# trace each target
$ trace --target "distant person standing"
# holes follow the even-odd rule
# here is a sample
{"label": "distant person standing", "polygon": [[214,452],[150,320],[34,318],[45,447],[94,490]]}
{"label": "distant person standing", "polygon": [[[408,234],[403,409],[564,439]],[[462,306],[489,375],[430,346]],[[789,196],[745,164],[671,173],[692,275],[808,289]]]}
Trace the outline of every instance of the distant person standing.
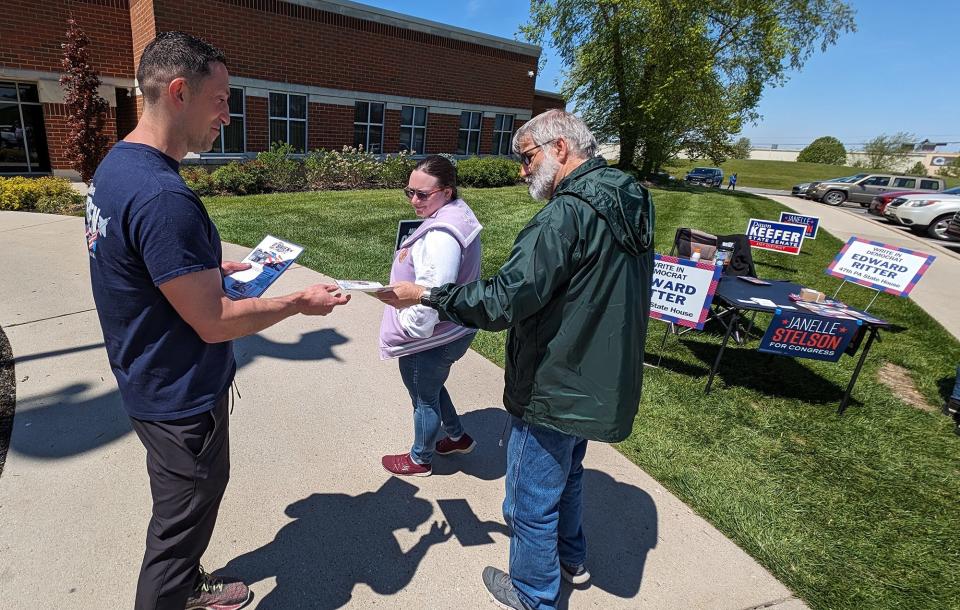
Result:
{"label": "distant person standing", "polygon": [[223,261],[220,236],[199,198],[187,187],[177,170],[186,153],[209,151],[222,126],[229,123],[229,77],[222,52],[206,42],[182,32],[162,32],[145,48],[136,74],[145,105],[136,129],[114,146],[95,172],[86,205],[86,235],[92,288],[109,361],[132,426],[146,450],[146,463],[153,503],[134,606],[136,610],[236,609],[250,601],[249,589],[239,580],[208,575],[199,562],[209,543],[230,474],[228,401],[236,367],[231,339],[258,332],[294,314],[325,315],[350,299],[335,293],[337,286],[319,285],[283,297],[230,300],[223,292],[223,277],[250,265]]}
{"label": "distant person standing", "polygon": [[738,174],[734,173],[730,175],[728,182],[728,190],[735,190],[736,188],[737,179],[737,175]]}

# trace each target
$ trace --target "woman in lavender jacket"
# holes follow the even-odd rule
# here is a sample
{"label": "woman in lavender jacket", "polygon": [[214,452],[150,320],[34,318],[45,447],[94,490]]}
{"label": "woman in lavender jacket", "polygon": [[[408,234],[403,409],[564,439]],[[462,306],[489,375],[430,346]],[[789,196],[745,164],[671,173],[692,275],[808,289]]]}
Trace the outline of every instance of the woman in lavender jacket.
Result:
{"label": "woman in lavender jacket", "polygon": [[[382,457],[383,468],[397,476],[430,476],[433,454],[470,453],[476,442],[465,432],[444,384],[448,377],[451,366],[466,353],[477,331],[439,320],[437,310],[420,305],[401,310],[386,305],[380,331],[380,352],[383,359],[398,358],[401,376],[412,400],[414,411],[414,441],[410,452]],[[482,227],[469,207],[457,194],[456,169],[448,159],[438,156],[430,156],[420,161],[412,173],[404,192],[423,224],[402,242],[394,257],[389,282],[412,281],[424,286],[433,287],[452,282],[461,284],[479,279],[481,252],[479,236]],[[445,435],[436,442],[442,428]]]}

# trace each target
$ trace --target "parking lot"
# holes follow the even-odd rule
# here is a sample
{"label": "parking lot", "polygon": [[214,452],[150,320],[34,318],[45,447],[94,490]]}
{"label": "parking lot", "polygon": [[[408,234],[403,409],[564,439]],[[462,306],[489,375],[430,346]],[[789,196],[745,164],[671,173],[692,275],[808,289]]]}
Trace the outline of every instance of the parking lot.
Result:
{"label": "parking lot", "polygon": [[912,233],[907,227],[899,226],[889,222],[884,218],[867,213],[867,208],[862,207],[858,204],[852,204],[846,203],[839,207],[845,211],[856,214],[864,218],[864,222],[874,222],[882,224],[910,235],[922,241],[940,246],[948,249],[956,253],[960,254],[960,242],[952,241],[947,241],[930,238],[925,234]]}

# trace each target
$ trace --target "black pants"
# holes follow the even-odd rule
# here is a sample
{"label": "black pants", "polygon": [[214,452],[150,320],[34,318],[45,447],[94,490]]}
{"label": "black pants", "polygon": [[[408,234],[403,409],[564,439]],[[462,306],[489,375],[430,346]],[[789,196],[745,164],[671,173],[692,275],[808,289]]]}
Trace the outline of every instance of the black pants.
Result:
{"label": "black pants", "polygon": [[140,610],[183,610],[187,599],[195,586],[200,559],[210,541],[220,505],[229,477],[229,427],[228,394],[224,394],[211,411],[187,418],[162,422],[131,419],[133,428],[147,450],[147,465],[153,502],[153,508],[146,538],[146,547],[137,587],[135,609]]}

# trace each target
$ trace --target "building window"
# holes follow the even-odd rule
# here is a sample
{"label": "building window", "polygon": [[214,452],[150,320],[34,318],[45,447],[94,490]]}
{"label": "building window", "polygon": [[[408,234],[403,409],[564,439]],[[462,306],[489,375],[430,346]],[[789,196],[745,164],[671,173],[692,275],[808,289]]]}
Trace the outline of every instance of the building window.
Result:
{"label": "building window", "polygon": [[306,153],[307,133],[307,96],[298,94],[276,93],[270,92],[269,97],[269,113],[270,143],[287,143],[291,145],[295,153]]}
{"label": "building window", "polygon": [[427,114],[427,108],[420,106],[408,106],[404,105],[401,110],[400,141],[400,151],[408,151],[414,154],[423,154],[426,152],[425,147],[425,137]]}
{"label": "building window", "polygon": [[475,112],[465,111],[461,113],[457,153],[463,155],[472,154],[476,155],[479,154],[479,146],[482,112]]}
{"label": "building window", "polygon": [[47,172],[51,171],[42,107],[39,101],[38,88],[36,84],[32,84],[0,81],[0,173],[16,173]]}
{"label": "building window", "polygon": [[493,147],[492,154],[497,155],[505,155],[510,154],[511,139],[513,134],[514,119],[514,115],[500,114],[496,114],[493,138]]}
{"label": "building window", "polygon": [[355,105],[354,146],[358,148],[362,146],[365,151],[375,154],[382,154],[383,144],[384,103],[357,101]]}
{"label": "building window", "polygon": [[246,149],[245,136],[245,102],[244,89],[231,87],[228,103],[230,118],[230,125],[220,127],[220,135],[214,143],[211,152],[217,154],[244,153]]}

